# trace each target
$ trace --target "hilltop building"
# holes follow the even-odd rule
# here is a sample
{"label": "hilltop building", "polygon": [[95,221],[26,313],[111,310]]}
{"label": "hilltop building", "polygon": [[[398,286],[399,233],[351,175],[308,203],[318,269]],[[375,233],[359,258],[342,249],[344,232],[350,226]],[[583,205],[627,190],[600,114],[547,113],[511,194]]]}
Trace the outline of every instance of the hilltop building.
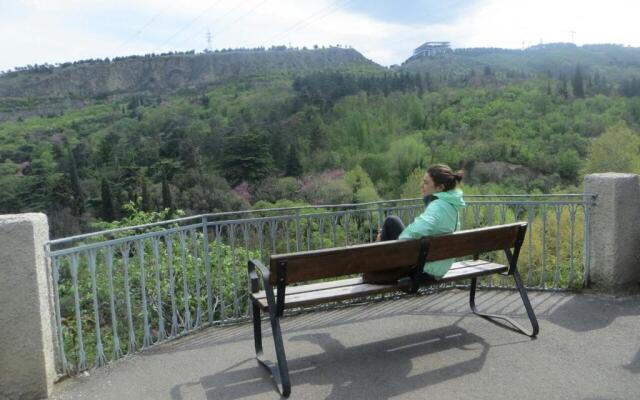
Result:
{"label": "hilltop building", "polygon": [[413,51],[413,57],[423,57],[421,56],[431,57],[442,54],[444,54],[451,51],[450,42],[426,42]]}

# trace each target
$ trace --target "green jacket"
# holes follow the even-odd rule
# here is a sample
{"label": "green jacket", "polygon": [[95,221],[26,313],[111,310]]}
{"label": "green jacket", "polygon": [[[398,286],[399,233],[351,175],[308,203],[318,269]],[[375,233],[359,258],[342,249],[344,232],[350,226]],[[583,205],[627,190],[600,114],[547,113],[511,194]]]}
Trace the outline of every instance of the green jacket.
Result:
{"label": "green jacket", "polygon": [[[450,233],[460,228],[458,212],[466,206],[463,197],[463,192],[457,188],[449,191],[436,193],[432,194],[436,199],[429,203],[424,212],[419,216],[415,218],[414,222],[407,226],[400,235],[398,239],[415,239],[427,236],[438,235]],[[423,271],[438,279],[442,278],[447,272],[453,263],[453,259],[449,259],[438,261],[425,263]]]}

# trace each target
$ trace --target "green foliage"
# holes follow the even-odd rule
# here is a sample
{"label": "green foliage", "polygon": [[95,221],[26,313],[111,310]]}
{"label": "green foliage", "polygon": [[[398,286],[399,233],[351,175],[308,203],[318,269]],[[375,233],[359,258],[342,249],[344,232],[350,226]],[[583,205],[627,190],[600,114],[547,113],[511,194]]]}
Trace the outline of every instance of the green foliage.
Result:
{"label": "green foliage", "polygon": [[115,221],[107,222],[103,221],[94,223],[93,228],[100,230],[105,230],[121,228],[132,226],[151,224],[168,220],[174,217],[179,217],[184,216],[184,212],[180,210],[173,212],[167,208],[160,211],[148,212],[141,210],[135,202],[131,201],[122,206],[123,215],[121,219]]}
{"label": "green foliage", "polygon": [[578,97],[579,98],[583,98],[585,94],[584,91],[584,82],[582,70],[579,65],[576,68],[573,79],[572,78],[573,92],[574,96]]}
{"label": "green foliage", "polygon": [[337,179],[327,176],[319,176],[314,178],[311,181],[306,183],[302,188],[301,193],[305,201],[310,204],[345,204],[350,203],[353,199],[353,193],[351,187],[342,179]]}
{"label": "green foliage", "polygon": [[344,181],[350,188],[353,194],[351,202],[354,203],[363,203],[376,201],[380,199],[373,183],[371,179],[363,168],[357,165],[355,168],[347,172],[344,177]]}
{"label": "green foliage", "polygon": [[423,181],[425,173],[425,170],[420,168],[414,170],[407,178],[400,188],[400,198],[414,198],[421,197],[421,191],[420,191]]}
{"label": "green foliage", "polygon": [[101,203],[102,213],[101,218],[109,223],[115,219],[115,212],[113,204],[112,196],[109,184],[107,180],[104,177],[101,181]]}
{"label": "green foliage", "polygon": [[260,201],[264,201],[273,203],[279,200],[289,200],[293,201],[301,199],[301,183],[296,179],[292,177],[274,178],[276,177],[267,177],[255,190],[254,197],[257,202],[253,204],[253,209]]}
{"label": "green foliage", "polygon": [[273,162],[270,155],[267,142],[265,137],[252,132],[233,134],[226,138],[224,158],[222,162],[222,168],[225,173],[225,177],[229,180],[232,185],[240,183],[244,178],[251,182],[257,182],[269,175],[272,169]]}
{"label": "green foliage", "polygon": [[290,145],[289,150],[285,172],[285,176],[296,177],[300,177],[303,172],[302,166],[299,159],[295,145]]}
{"label": "green foliage", "polygon": [[412,136],[407,136],[391,142],[387,157],[386,164],[390,171],[390,179],[396,182],[405,182],[408,176],[417,168],[427,168],[427,161],[430,157],[421,140],[421,135],[417,134]]}
{"label": "green foliage", "polygon": [[605,172],[627,172],[640,173],[640,136],[632,132],[627,125],[622,122],[606,130],[604,134],[593,140],[587,160],[584,173]]}
{"label": "green foliage", "polygon": [[[196,213],[250,208],[249,200],[303,199],[312,203],[341,203],[419,195],[414,182],[429,164],[442,163],[467,170],[469,185],[496,183],[495,190],[507,189],[516,192],[549,191],[561,186],[578,186],[583,173],[604,168],[637,171],[631,146],[625,146],[620,139],[609,147],[605,133],[623,120],[634,137],[640,126],[640,100],[636,94],[638,51],[617,46],[548,46],[521,51],[481,50],[456,50],[450,57],[414,59],[387,73],[351,51],[295,51],[290,49],[235,51],[205,55],[188,54],[154,58],[148,62],[210,60],[222,63],[211,66],[218,72],[216,84],[187,89],[174,82],[176,90],[142,91],[109,97],[104,90],[98,98],[84,99],[82,108],[70,109],[62,99],[6,97],[0,100],[0,111],[14,107],[21,119],[10,116],[0,121],[0,160],[2,164],[0,212],[44,211],[50,215],[53,238],[79,232],[98,219],[119,218],[120,205],[133,201],[149,213],[166,207]],[[13,82],[34,82],[47,74],[86,72],[92,64],[77,64],[58,69],[49,67],[7,77]],[[344,170],[353,171],[360,167],[373,184],[355,184],[325,176],[327,171]],[[486,175],[479,171],[496,162],[527,173]],[[598,162],[608,159],[596,149],[603,146],[622,153],[608,166]],[[108,204],[101,179],[107,180],[114,214],[101,207]],[[120,60],[135,70],[141,59]],[[248,182],[241,190],[230,190],[240,182]],[[277,179],[285,174],[300,180]]]}

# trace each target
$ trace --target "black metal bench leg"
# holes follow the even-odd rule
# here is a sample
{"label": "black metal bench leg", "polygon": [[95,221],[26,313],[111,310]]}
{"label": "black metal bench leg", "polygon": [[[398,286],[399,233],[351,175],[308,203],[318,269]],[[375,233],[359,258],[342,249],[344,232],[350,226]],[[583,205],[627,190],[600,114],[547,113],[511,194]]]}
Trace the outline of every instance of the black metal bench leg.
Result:
{"label": "black metal bench leg", "polygon": [[260,307],[254,303],[252,306],[253,329],[254,333],[254,340],[255,350],[257,358],[263,357],[262,335],[261,328],[261,316]]}
{"label": "black metal bench leg", "polygon": [[284,397],[288,397],[291,391],[291,386],[289,377],[288,368],[280,326],[279,320],[275,315],[275,311],[269,311],[277,360],[276,364],[264,357],[262,343],[260,307],[254,304],[253,309],[254,342],[256,351],[256,359],[260,365],[267,369],[273,378],[277,386],[279,391]]}
{"label": "black metal bench leg", "polygon": [[[535,315],[517,270],[513,274],[516,285],[521,297],[526,311],[532,327],[531,330],[526,329],[512,319],[502,315],[483,313],[479,312],[475,304],[475,297],[477,282],[477,278],[471,278],[470,297],[470,307],[473,313],[494,323],[502,327],[516,331],[530,337],[536,337],[539,332],[539,326]],[[497,320],[506,321],[509,325],[505,324]]]}

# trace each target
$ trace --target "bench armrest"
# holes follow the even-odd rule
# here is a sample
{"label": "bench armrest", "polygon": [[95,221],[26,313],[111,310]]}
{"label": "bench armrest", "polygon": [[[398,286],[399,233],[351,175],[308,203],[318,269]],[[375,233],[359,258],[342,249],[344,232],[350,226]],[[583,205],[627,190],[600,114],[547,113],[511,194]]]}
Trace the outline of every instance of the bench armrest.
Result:
{"label": "bench armrest", "polygon": [[265,290],[272,290],[270,282],[269,283],[270,274],[269,270],[258,260],[254,259],[250,259],[248,262],[248,267],[249,289],[250,293],[255,293],[259,291],[259,281],[261,276],[263,282],[263,286]]}

